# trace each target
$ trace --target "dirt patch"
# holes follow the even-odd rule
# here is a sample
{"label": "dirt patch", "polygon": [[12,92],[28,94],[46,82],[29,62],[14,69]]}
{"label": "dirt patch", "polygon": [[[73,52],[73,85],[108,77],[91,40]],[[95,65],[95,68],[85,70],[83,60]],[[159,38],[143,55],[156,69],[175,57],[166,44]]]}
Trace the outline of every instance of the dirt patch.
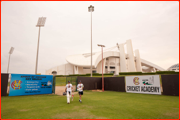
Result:
{"label": "dirt patch", "polygon": [[177,116],[179,116],[179,112],[168,112],[163,115],[174,117],[175,116],[179,117]]}
{"label": "dirt patch", "polygon": [[[56,86],[55,89],[55,94],[58,95],[63,95],[63,92],[65,92],[65,86]],[[77,92],[75,92],[72,94],[77,94]],[[73,87],[75,91],[75,86],[73,86]]]}
{"label": "dirt patch", "polygon": [[91,90],[94,92],[104,92],[102,90],[98,89],[96,90]]}
{"label": "dirt patch", "polygon": [[93,107],[92,106],[84,105],[82,106],[89,109],[93,109]]}
{"label": "dirt patch", "polygon": [[63,95],[63,93],[65,90],[65,86],[56,86],[55,89],[55,94],[59,95]]}
{"label": "dirt patch", "polygon": [[81,108],[85,108],[92,109],[94,108],[91,106],[86,105],[82,105],[80,106],[75,106],[74,105],[73,110],[77,110]]}
{"label": "dirt patch", "polygon": [[22,111],[29,111],[29,109],[22,109],[18,111],[24,112]]}
{"label": "dirt patch", "polygon": [[51,118],[53,119],[105,119],[107,118],[103,117],[96,116],[85,110],[76,110],[76,111],[69,113],[56,114],[56,115]]}

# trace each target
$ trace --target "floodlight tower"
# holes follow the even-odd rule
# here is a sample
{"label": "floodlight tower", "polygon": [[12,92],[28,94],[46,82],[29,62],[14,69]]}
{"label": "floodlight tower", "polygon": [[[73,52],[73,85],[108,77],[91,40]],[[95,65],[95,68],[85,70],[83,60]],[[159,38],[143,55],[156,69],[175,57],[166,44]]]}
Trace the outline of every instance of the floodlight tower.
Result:
{"label": "floodlight tower", "polygon": [[36,62],[35,73],[36,75],[37,73],[38,59],[39,47],[40,33],[40,27],[43,27],[44,27],[46,19],[46,17],[39,17],[38,22],[36,26],[37,27],[39,27],[38,41],[37,50]]}
{"label": "floodlight tower", "polygon": [[92,13],[94,10],[94,6],[90,5],[88,8],[88,12],[91,12],[91,78],[92,76]]}
{"label": "floodlight tower", "polygon": [[98,44],[98,47],[99,45],[102,49],[102,91],[104,91],[104,83],[103,70],[103,47],[106,47],[103,45]]}
{"label": "floodlight tower", "polygon": [[14,47],[11,47],[9,53],[9,58],[8,63],[7,74],[9,70],[10,59],[10,55],[13,53]]}

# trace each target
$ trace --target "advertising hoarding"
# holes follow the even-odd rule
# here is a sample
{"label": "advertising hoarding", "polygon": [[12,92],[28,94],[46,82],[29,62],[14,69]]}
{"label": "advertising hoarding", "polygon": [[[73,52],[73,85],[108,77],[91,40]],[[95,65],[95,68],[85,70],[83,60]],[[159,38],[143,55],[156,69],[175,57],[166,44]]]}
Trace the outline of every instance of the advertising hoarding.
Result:
{"label": "advertising hoarding", "polygon": [[149,75],[145,76],[126,76],[126,92],[137,93],[152,94],[157,94],[161,95],[161,93],[160,80],[159,75]]}
{"label": "advertising hoarding", "polygon": [[9,95],[10,96],[14,96],[27,95],[44,94],[52,94],[53,77],[53,75],[40,75],[24,74],[11,74],[10,90]]}

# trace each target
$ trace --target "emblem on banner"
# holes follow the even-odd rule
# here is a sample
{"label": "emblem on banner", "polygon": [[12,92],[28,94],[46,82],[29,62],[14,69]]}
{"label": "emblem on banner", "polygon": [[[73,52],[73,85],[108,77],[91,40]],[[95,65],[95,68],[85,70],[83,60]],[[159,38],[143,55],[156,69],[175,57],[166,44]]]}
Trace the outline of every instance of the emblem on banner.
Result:
{"label": "emblem on banner", "polygon": [[153,76],[148,79],[143,79],[142,81],[144,82],[141,82],[145,85],[153,85],[154,83],[154,77]]}
{"label": "emblem on banner", "polygon": [[136,85],[137,85],[141,84],[139,83],[139,79],[140,78],[136,77],[133,79],[133,83]]}
{"label": "emblem on banner", "polygon": [[48,86],[52,85],[52,84],[49,80],[47,83]]}
{"label": "emblem on banner", "polygon": [[22,81],[20,80],[16,80],[12,82],[11,85],[11,86],[14,90],[22,88],[21,85]]}

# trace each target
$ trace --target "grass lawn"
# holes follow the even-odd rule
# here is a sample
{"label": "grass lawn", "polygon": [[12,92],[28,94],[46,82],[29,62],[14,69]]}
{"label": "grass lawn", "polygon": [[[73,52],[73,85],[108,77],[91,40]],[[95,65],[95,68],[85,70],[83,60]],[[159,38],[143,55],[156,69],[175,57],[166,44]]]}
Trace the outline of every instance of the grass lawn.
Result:
{"label": "grass lawn", "polygon": [[1,97],[1,115],[2,119],[88,119],[86,118],[95,119],[107,118],[110,119],[179,119],[179,97],[175,96],[153,95],[143,94],[139,94],[120,92],[113,92],[109,91],[103,92],[98,92],[84,91],[83,100],[82,98],[83,103],[78,103],[78,95],[76,94],[73,101],[69,104],[66,103],[66,96],[50,95],[39,95],[29,96]]}
{"label": "grass lawn", "polygon": [[66,77],[56,77],[56,86],[65,86],[66,84]]}

